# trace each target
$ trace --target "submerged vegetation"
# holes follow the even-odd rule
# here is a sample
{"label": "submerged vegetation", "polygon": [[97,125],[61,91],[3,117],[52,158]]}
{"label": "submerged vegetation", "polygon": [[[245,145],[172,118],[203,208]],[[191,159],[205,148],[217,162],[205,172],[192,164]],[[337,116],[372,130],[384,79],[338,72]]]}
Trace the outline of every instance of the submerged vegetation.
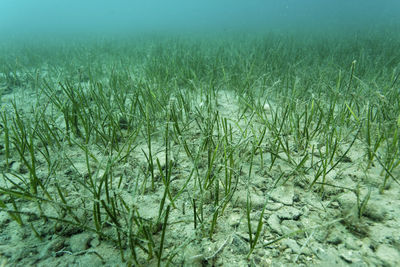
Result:
{"label": "submerged vegetation", "polygon": [[[264,36],[222,37],[218,38],[148,37],[120,40],[101,40],[25,45],[4,44],[0,47],[1,125],[1,152],[0,210],[12,220],[1,221],[2,227],[16,223],[36,237],[39,245],[61,240],[52,252],[55,257],[89,254],[104,263],[108,260],[93,242],[110,244],[121,261],[139,265],[213,264],[226,255],[237,261],[260,263],[264,258],[274,258],[266,252],[286,239],[297,239],[301,248],[289,262],[300,263],[313,261],[311,254],[302,253],[318,231],[328,232],[339,225],[359,238],[368,236],[368,220],[382,220],[368,204],[372,194],[382,194],[399,184],[400,146],[400,52],[397,46],[400,37],[381,34],[362,36],[288,37],[273,34]],[[75,252],[65,240],[82,232],[91,236],[85,249]],[[278,203],[291,210],[291,216],[279,214]],[[315,206],[303,210],[309,203],[302,198],[314,196]],[[26,260],[2,253],[12,262]],[[341,199],[342,195],[354,196],[349,203]],[[309,222],[308,216],[319,216],[320,221]],[[277,197],[280,193],[283,200],[292,194],[289,204]],[[275,228],[275,218],[281,228]]]}

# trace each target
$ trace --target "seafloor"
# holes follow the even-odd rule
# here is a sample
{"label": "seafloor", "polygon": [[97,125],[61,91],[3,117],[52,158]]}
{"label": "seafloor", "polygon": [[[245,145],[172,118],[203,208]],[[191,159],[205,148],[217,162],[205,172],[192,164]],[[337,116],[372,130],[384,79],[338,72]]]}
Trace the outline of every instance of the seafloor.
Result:
{"label": "seafloor", "polygon": [[400,38],[390,33],[369,33],[361,36],[334,34],[330,36],[311,36],[273,34],[235,37],[167,37],[143,36],[130,39],[3,42],[0,48],[1,119],[0,124],[0,266],[123,266],[127,265],[198,266],[400,266],[400,188],[399,184],[400,144],[400,51],[396,46]]}

